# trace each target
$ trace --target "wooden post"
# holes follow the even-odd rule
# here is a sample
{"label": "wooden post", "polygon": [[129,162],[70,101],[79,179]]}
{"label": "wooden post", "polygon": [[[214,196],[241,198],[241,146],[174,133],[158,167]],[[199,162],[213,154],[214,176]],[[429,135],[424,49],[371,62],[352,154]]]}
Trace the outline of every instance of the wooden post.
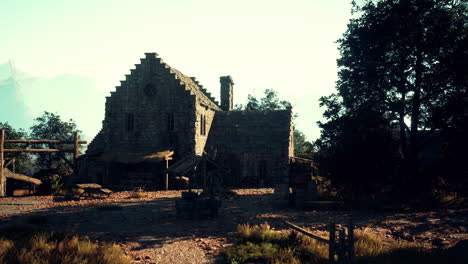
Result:
{"label": "wooden post", "polygon": [[79,136],[77,130],[74,134],[74,144],[73,161],[76,168],[77,166],[77,159],[79,156],[80,145],[79,144]]}
{"label": "wooden post", "polygon": [[2,197],[6,196],[6,178],[3,172],[4,162],[4,147],[5,133],[5,129],[2,128],[0,131],[0,197]]}
{"label": "wooden post", "polygon": [[336,249],[335,242],[335,223],[332,223],[332,221],[329,225],[329,263],[331,264],[335,263],[335,258],[334,260],[335,254],[335,247]]}
{"label": "wooden post", "polygon": [[[166,171],[165,178],[165,191],[166,189],[167,191],[169,186],[168,181],[169,176],[167,172]],[[169,161],[168,157],[165,158],[166,164],[166,170],[168,169],[169,165]]]}
{"label": "wooden post", "polygon": [[345,232],[344,228],[343,228],[339,230],[339,234],[338,241],[339,239],[338,252],[338,263],[342,264],[346,264],[347,263],[346,254],[346,248],[347,250],[345,243]]}
{"label": "wooden post", "polygon": [[352,263],[354,258],[354,234],[352,221],[350,219],[348,226],[348,247],[349,253],[348,251],[349,257],[349,263]]}
{"label": "wooden post", "polygon": [[206,190],[207,180],[207,163],[206,158],[207,160],[206,156],[204,159],[203,157],[202,168],[203,185],[203,189],[204,191]]}

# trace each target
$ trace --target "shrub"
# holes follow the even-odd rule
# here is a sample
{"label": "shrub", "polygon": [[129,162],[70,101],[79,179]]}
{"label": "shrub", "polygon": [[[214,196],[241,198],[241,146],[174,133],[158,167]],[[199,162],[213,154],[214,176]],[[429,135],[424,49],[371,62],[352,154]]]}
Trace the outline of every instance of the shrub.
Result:
{"label": "shrub", "polygon": [[235,247],[230,248],[225,251],[225,253],[231,263],[243,263],[248,260],[262,260],[271,259],[276,252],[278,251],[278,247],[273,246],[273,244],[269,243],[265,243],[255,244],[251,242],[246,242],[245,244],[241,244]]}
{"label": "shrub", "polygon": [[239,244],[240,243],[252,242],[255,243],[269,243],[269,242],[283,245],[281,244],[287,243],[288,238],[287,234],[283,234],[272,229],[270,225],[266,222],[262,223],[264,224],[250,226],[249,224],[238,225],[236,237]]}
{"label": "shrub", "polygon": [[63,185],[62,177],[61,176],[57,174],[52,174],[54,175],[48,175],[44,176],[41,178],[42,182],[43,183],[38,186],[38,193],[44,195],[58,194],[61,189],[62,189]]}

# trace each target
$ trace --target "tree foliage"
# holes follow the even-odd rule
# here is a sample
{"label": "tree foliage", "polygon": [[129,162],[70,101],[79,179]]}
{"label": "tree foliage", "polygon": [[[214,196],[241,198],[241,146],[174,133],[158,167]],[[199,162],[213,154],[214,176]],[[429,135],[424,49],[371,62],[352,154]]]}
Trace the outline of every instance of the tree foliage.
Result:
{"label": "tree foliage", "polygon": [[[4,157],[7,162],[14,157],[16,161],[15,164],[15,168],[16,172],[23,174],[30,172],[33,167],[33,162],[32,164],[31,156],[27,153],[5,152]],[[27,137],[27,133],[22,129],[15,129],[10,125],[8,123],[4,123],[0,122],[0,128],[5,129],[5,140],[18,139],[24,139]],[[25,147],[25,145],[21,144],[5,143],[5,148],[10,149],[15,149]]]}
{"label": "tree foliage", "polygon": [[[32,139],[53,139],[66,141],[70,141],[74,138],[74,134],[76,131],[81,132],[77,127],[76,123],[71,119],[68,121],[62,121],[58,114],[51,113],[46,111],[44,114],[34,119],[34,123],[30,130],[30,135]],[[37,163],[41,167],[47,169],[63,169],[67,166],[63,159],[64,154],[56,153],[38,153]],[[58,144],[43,144],[42,147],[58,148]],[[60,145],[62,148],[67,146]]]}
{"label": "tree foliage", "polygon": [[[263,93],[263,97],[259,98],[253,95],[248,94],[247,102],[245,106],[241,104],[240,105],[236,105],[235,110],[261,110],[259,111],[268,110],[284,110],[292,107],[291,103],[285,100],[280,100],[276,91],[272,89],[265,89]],[[313,150],[312,144],[306,138],[305,134],[295,128],[294,133],[294,142],[295,154],[304,157],[311,158]],[[294,117],[298,116],[296,114]]]}
{"label": "tree foliage", "polygon": [[248,94],[247,102],[245,106],[241,104],[236,105],[235,109],[238,110],[284,110],[288,108],[292,107],[291,103],[285,100],[280,100],[277,93],[274,89],[265,89],[263,93],[263,97],[259,98],[253,95]]}
{"label": "tree foliage", "polygon": [[[384,130],[393,131],[381,136],[382,142],[390,143],[391,139],[397,141],[398,147],[395,151],[401,160],[399,175],[406,174],[406,178],[416,179],[420,168],[421,151],[440,131],[459,128],[466,118],[463,114],[464,97],[468,95],[466,83],[467,69],[467,9],[465,1],[441,0],[387,0],[373,1],[367,0],[358,5],[353,0],[353,10],[358,16],[350,21],[347,29],[342,38],[338,40],[340,57],[337,61],[339,69],[336,94],[321,98],[321,106],[326,108],[324,115],[328,122],[318,124],[323,131],[317,146],[331,157],[343,150],[349,151],[347,155],[377,143],[370,141],[361,141],[360,145],[352,148],[354,137],[348,138],[349,134],[379,135]],[[359,125],[352,122],[368,123],[370,127],[352,132],[348,129]],[[360,171],[375,165],[367,162],[360,164]],[[373,129],[373,122],[380,123],[381,129]],[[380,160],[387,158],[386,152],[382,151]],[[366,122],[373,119],[372,123]],[[367,161],[363,156],[362,161]]]}

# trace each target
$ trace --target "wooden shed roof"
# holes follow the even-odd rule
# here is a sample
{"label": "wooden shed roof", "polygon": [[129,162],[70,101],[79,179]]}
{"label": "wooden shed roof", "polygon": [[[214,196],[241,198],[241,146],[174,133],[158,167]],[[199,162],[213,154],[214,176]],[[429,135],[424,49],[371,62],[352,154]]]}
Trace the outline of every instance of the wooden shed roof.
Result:
{"label": "wooden shed roof", "polygon": [[128,164],[140,163],[147,162],[154,163],[162,161],[171,159],[171,158],[175,151],[167,150],[160,151],[150,150],[131,150],[119,149],[117,150],[113,150],[102,153],[100,157],[102,159],[109,162],[114,162]]}
{"label": "wooden shed roof", "polygon": [[14,173],[9,170],[10,169],[4,168],[3,171],[7,179],[8,178],[23,181],[31,183],[38,185],[42,184],[42,181],[38,179],[34,178],[21,174]]}

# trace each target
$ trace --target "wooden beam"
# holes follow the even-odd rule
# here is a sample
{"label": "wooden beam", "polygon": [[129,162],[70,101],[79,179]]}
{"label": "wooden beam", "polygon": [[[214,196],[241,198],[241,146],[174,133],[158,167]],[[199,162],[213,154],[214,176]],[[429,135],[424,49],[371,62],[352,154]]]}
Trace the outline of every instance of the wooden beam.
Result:
{"label": "wooden beam", "polygon": [[73,150],[69,150],[53,149],[5,149],[2,151],[7,152],[69,152],[67,153],[73,152]]}
{"label": "wooden beam", "polygon": [[73,158],[73,162],[74,166],[73,170],[76,172],[77,163],[77,159],[79,156],[79,151],[80,147],[79,142],[79,136],[77,131],[75,131],[74,135]]}
{"label": "wooden beam", "polygon": [[[51,143],[70,144],[74,144],[75,142],[76,141],[71,141],[53,140],[5,140],[6,143]],[[87,144],[87,141],[78,141],[78,144]]]}
{"label": "wooden beam", "polygon": [[15,162],[15,158],[14,158],[10,160],[4,165],[5,168],[9,166],[12,162]]}
{"label": "wooden beam", "polygon": [[319,237],[304,229],[291,223],[287,221],[285,221],[283,222],[291,228],[303,234],[319,241],[324,243],[329,244],[329,240]]}

